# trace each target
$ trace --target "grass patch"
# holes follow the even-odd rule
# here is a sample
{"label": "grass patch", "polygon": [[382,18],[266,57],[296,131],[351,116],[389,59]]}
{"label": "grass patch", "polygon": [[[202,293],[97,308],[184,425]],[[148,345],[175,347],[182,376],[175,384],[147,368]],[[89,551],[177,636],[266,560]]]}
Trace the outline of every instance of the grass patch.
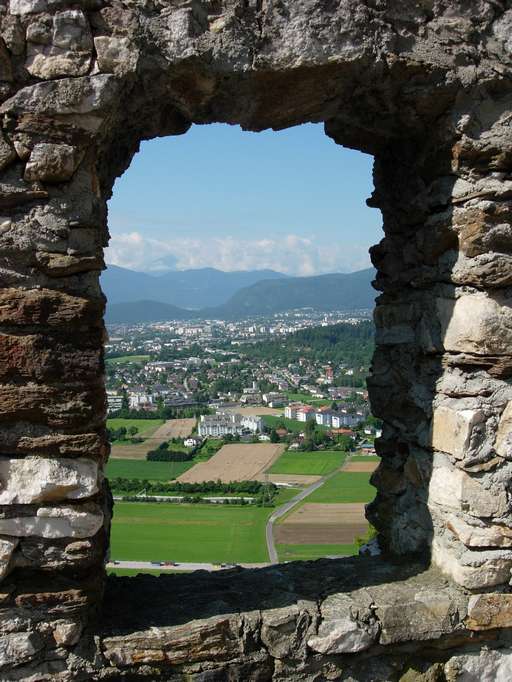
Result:
{"label": "grass patch", "polygon": [[324,406],[332,404],[333,400],[326,399],[314,398],[309,394],[303,393],[297,393],[289,392],[285,395],[287,395],[288,399],[295,402],[299,402],[310,405],[318,407]]}
{"label": "grass patch", "polygon": [[375,455],[355,455],[351,457],[351,461],[356,462],[369,462],[367,461],[374,462],[378,462],[380,461],[380,457]]}
{"label": "grass patch", "polygon": [[148,362],[150,359],[150,355],[140,354],[138,355],[129,355],[112,358],[106,358],[106,363],[112,365],[132,363],[136,363],[140,364]]}
{"label": "grass patch", "polygon": [[186,471],[194,465],[195,461],[185,462],[159,462],[142,460],[126,459],[110,459],[107,465],[106,472],[108,477],[112,479],[117,478],[136,479],[152,481],[167,481],[172,480]]}
{"label": "grass patch", "polygon": [[139,419],[117,418],[109,418],[107,421],[107,428],[113,430],[123,427],[127,429],[132,426],[136,427],[138,431],[137,435],[148,436],[160,426],[164,423],[164,419]]}
{"label": "grass patch", "polygon": [[[298,420],[288,419],[284,417],[280,417],[269,415],[264,415],[262,418],[264,424],[270,428],[276,428],[283,425],[292,433],[300,433],[305,431],[306,423]],[[320,430],[330,430],[325,426],[316,424],[316,428]]]}
{"label": "grass patch", "polygon": [[336,544],[296,545],[278,544],[277,547],[279,561],[313,560],[328,556],[352,556],[358,554],[358,546],[355,544]]}
{"label": "grass patch", "polygon": [[[169,504],[116,502],[114,510],[111,541],[111,560],[197,562],[226,563],[261,563],[269,561],[265,539],[265,524],[275,508],[250,506],[242,507],[234,506],[194,504],[173,505]],[[276,505],[283,504],[298,492],[290,490],[281,490],[278,495]]]}
{"label": "grass patch", "polygon": [[255,507],[236,507],[205,505],[171,505],[147,503],[116,503],[112,528],[111,547],[111,558],[118,560],[151,561],[164,561],[228,563],[247,562],[267,562],[268,558],[265,541],[265,522],[272,509]]}
{"label": "grass patch", "polygon": [[375,488],[369,484],[370,473],[350,472],[341,472],[336,474],[306,498],[305,502],[310,503],[340,503],[363,502],[369,502],[374,499],[376,492]]}
{"label": "grass patch", "polygon": [[345,457],[345,453],[338,451],[292,452],[288,452],[283,453],[279,459],[275,462],[269,470],[269,473],[280,474],[325,475],[340,467],[344,461]]}

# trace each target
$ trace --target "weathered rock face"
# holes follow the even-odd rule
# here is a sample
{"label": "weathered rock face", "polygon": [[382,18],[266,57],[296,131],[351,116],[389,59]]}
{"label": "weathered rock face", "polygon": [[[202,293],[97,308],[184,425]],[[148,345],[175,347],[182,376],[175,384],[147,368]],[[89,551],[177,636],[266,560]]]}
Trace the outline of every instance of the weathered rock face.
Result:
{"label": "weathered rock face", "polygon": [[[512,403],[512,166],[510,116],[512,108],[512,10],[506,0],[422,0],[414,3],[404,0],[246,0],[104,1],[8,0],[0,5],[0,533],[0,575],[4,581],[0,670],[4,679],[96,679],[102,666],[136,666],[138,675],[157,680],[164,660],[165,679],[179,679],[184,658],[196,646],[201,663],[187,670],[187,679],[397,679],[403,669],[388,649],[403,639],[404,616],[394,599],[372,608],[365,595],[343,595],[343,584],[321,603],[271,604],[265,614],[222,615],[222,622],[184,626],[196,617],[192,605],[178,631],[164,629],[147,637],[126,630],[104,644],[105,658],[92,648],[93,618],[101,601],[111,504],[101,474],[107,454],[102,348],[104,300],[97,282],[108,238],[106,205],[115,178],[125,170],[142,139],[185,133],[192,123],[229,122],[255,131],[321,120],[334,141],[375,155],[375,192],[368,203],[382,210],[385,238],[371,252],[378,273],[377,348],[369,386],[373,410],[386,424],[378,448],[383,460],[374,477],[378,497],[368,510],[385,556],[423,555],[468,591],[502,590],[509,584],[512,559],[510,496]],[[403,679],[509,678],[510,656],[507,641],[499,654],[460,653],[451,667],[414,661]],[[429,599],[441,617],[435,636],[453,635],[458,612],[439,585],[434,597],[414,596],[414,623],[429,623]],[[378,663],[365,653],[383,645],[388,653]],[[336,658],[359,653],[361,660],[342,663]],[[508,620],[489,618],[499,628],[507,627]],[[382,588],[393,595],[397,583]]]}

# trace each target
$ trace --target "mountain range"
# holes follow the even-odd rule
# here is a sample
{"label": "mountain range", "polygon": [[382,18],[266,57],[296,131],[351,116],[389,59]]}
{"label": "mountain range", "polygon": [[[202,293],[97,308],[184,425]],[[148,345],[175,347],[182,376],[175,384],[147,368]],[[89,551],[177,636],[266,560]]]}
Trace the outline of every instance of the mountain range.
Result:
{"label": "mountain range", "polygon": [[242,288],[250,286],[263,280],[286,279],[287,275],[271,270],[238,271],[226,272],[212,268],[193,269],[181,271],[171,271],[155,275],[134,271],[110,264],[101,277],[102,287],[107,296],[109,303],[114,304],[145,300],[149,300],[173,305],[188,309],[199,309],[221,305]]}
{"label": "mountain range", "polygon": [[[347,311],[373,308],[376,294],[370,285],[376,271],[372,268],[346,274],[338,273],[307,277],[291,277],[272,271],[224,272],[210,268],[167,273],[159,277],[112,266],[102,275],[102,286],[108,300],[106,315],[106,323],[127,323],[150,322],[162,320],[213,319],[235,320],[255,316],[266,316],[292,309],[310,307],[320,311],[342,310]],[[181,291],[182,299],[178,296],[177,291]],[[211,300],[218,302],[212,306]]]}

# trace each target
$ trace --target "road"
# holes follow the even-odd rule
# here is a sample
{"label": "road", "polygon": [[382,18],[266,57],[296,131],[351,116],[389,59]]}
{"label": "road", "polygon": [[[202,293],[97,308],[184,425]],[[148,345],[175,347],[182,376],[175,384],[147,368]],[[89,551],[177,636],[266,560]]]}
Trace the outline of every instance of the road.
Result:
{"label": "road", "polygon": [[286,503],[274,511],[267,521],[266,528],[266,541],[269,557],[271,564],[279,563],[278,555],[275,545],[273,533],[273,526],[275,522],[322,485],[336,474],[343,470],[346,465],[350,460],[349,455],[341,467],[324,476],[314,483],[305,488],[299,493]]}
{"label": "road", "polygon": [[[145,562],[141,561],[118,561],[107,563],[107,569],[117,568],[118,569],[132,569],[144,571],[150,570],[173,571],[182,571],[186,572],[200,570],[205,570],[210,572],[222,570],[226,570],[235,566],[235,564],[194,563],[190,562],[186,563],[178,562],[174,565],[163,566],[158,563]],[[258,568],[268,566],[268,563],[252,563],[248,564],[236,564],[236,566],[240,566],[244,568]]]}

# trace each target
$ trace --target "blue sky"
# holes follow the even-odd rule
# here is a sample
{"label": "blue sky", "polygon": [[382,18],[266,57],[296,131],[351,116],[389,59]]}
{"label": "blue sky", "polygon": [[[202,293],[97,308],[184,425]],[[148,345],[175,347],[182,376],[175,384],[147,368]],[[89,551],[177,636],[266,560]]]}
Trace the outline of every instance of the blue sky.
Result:
{"label": "blue sky", "polygon": [[225,270],[241,270],[270,268],[297,275],[311,275],[326,272],[346,272],[369,267],[368,247],[382,238],[380,211],[366,207],[365,200],[372,192],[372,157],[338,146],[324,134],[322,125],[304,125],[278,132],[268,131],[257,133],[243,132],[239,126],[216,125],[194,126],[183,136],[162,138],[143,143],[128,170],[116,182],[109,208],[109,226],[112,238],[106,261],[141,271],[152,271],[210,266]]}

